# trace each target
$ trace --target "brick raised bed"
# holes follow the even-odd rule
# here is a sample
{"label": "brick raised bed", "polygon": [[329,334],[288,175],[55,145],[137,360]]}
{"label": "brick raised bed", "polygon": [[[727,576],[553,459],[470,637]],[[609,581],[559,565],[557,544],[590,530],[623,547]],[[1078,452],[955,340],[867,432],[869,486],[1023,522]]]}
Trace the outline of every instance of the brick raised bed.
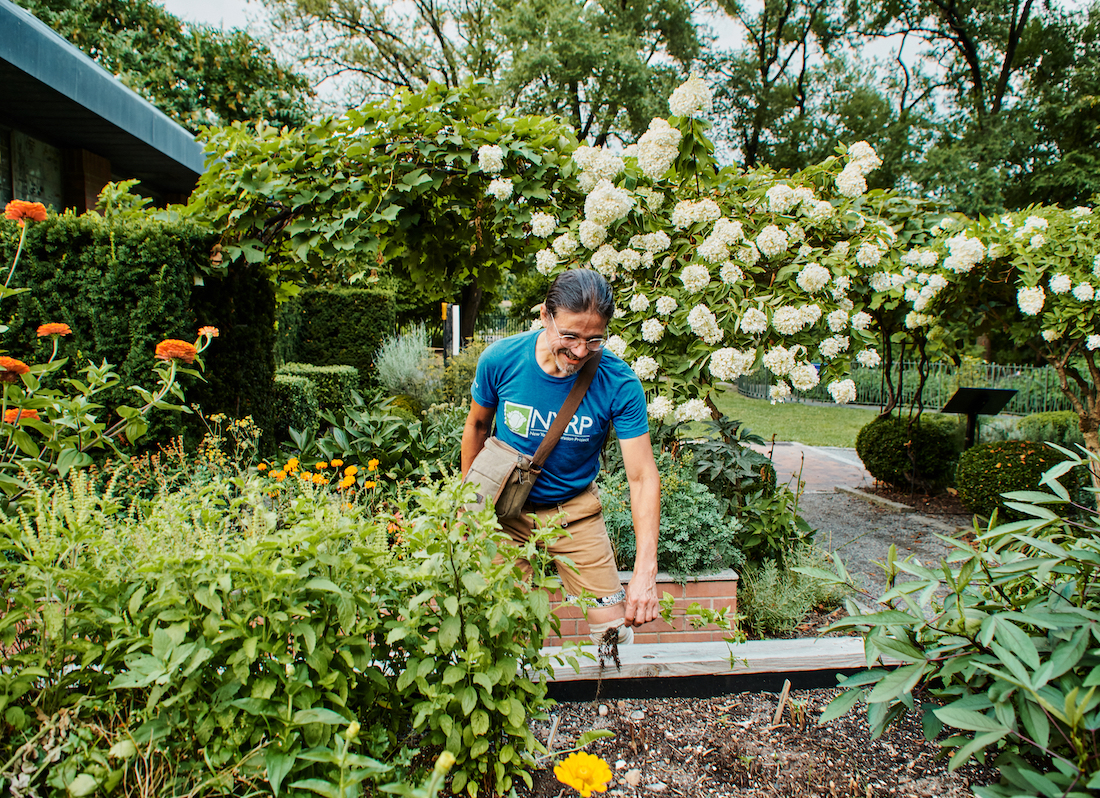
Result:
{"label": "brick raised bed", "polygon": [[[694,643],[720,641],[730,634],[711,625],[695,630],[682,614],[690,604],[697,603],[706,608],[728,607],[731,613],[736,613],[738,575],[732,570],[727,569],[714,574],[689,578],[682,583],[666,573],[659,573],[657,579],[657,593],[660,598],[667,592],[674,596],[676,610],[672,625],[660,619],[635,629],[635,643]],[[581,642],[588,641],[589,628],[580,609],[574,606],[563,606],[561,593],[556,591],[551,594],[551,605],[555,613],[561,620],[561,634],[547,639],[546,645],[559,646],[566,640]],[[632,572],[620,572],[620,580],[625,586],[632,576]]]}

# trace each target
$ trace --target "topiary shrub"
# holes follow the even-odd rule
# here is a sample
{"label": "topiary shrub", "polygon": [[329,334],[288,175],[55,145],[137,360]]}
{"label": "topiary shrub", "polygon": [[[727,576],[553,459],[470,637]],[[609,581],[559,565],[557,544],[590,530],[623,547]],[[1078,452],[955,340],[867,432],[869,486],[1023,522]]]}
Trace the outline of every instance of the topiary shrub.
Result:
{"label": "topiary shrub", "polygon": [[319,427],[319,406],[316,387],[312,381],[306,377],[286,374],[277,374],[274,383],[274,418],[275,429],[278,440],[284,441],[289,439],[289,428],[308,433],[309,438],[315,436]]}
{"label": "topiary shrub", "polygon": [[[1064,454],[1042,443],[1033,441],[1001,441],[974,445],[960,456],[956,476],[956,486],[961,501],[972,512],[987,517],[997,508],[1001,520],[1019,520],[1025,517],[1007,506],[1001,494],[1012,491],[1037,490],[1042,473],[1066,458]],[[1063,477],[1063,482],[1072,492],[1076,486],[1065,481],[1074,477],[1072,473]]]}
{"label": "topiary shrub", "polygon": [[[910,427],[906,419],[891,416],[877,419],[862,428],[856,437],[856,450],[865,467],[875,479],[900,489],[910,490],[914,488],[929,492],[943,488],[950,483],[954,465],[960,450],[954,419],[950,423],[933,421],[923,418]],[[915,464],[910,456],[912,452],[915,456]]]}
{"label": "topiary shrub", "polygon": [[1076,444],[1084,445],[1084,440],[1080,431],[1078,414],[1073,411],[1047,411],[1033,414],[1020,418],[1016,426],[1015,435],[1022,440],[1040,442],[1048,442],[1067,447],[1072,447]]}
{"label": "topiary shrub", "polygon": [[347,365],[335,365],[319,366],[307,363],[288,363],[276,369],[278,374],[304,377],[310,380],[315,386],[317,401],[321,410],[336,414],[342,412],[344,408],[353,405],[353,393],[358,390],[360,375],[355,367]]}

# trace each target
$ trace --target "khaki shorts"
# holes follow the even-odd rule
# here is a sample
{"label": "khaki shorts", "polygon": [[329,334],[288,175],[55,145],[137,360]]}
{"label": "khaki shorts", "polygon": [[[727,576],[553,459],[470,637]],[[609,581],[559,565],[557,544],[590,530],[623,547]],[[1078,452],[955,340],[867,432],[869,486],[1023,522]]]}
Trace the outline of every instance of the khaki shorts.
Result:
{"label": "khaki shorts", "polygon": [[[625,593],[621,584],[612,548],[602,516],[602,505],[594,482],[575,497],[561,504],[530,511],[543,522],[564,511],[562,526],[565,533],[546,548],[553,557],[568,557],[576,567],[577,571],[558,560],[558,571],[566,597],[572,599],[586,592],[597,599],[597,606],[612,606],[625,600]],[[528,515],[518,518],[500,519],[503,528],[517,544],[524,544],[534,528],[534,520]],[[530,573],[531,566],[525,559],[516,562],[525,572]]]}

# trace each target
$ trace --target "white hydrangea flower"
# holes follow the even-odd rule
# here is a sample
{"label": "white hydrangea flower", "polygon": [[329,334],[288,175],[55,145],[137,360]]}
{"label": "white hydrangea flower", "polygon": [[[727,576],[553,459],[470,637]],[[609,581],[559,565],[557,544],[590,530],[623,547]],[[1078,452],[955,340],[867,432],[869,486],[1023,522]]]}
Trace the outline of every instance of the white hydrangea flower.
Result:
{"label": "white hydrangea flower", "polygon": [[1017,304],[1023,314],[1033,316],[1037,315],[1042,310],[1045,299],[1045,295],[1042,286],[1034,287],[1023,287],[1018,290],[1017,297]]}
{"label": "white hydrangea flower", "polygon": [[851,286],[851,278],[845,275],[838,275],[833,278],[831,292],[834,297],[838,299],[846,295]]}
{"label": "white hydrangea flower", "polygon": [[693,71],[687,81],[674,90],[669,99],[669,106],[673,115],[680,117],[694,117],[712,112],[712,93],[703,80]]}
{"label": "white hydrangea flower", "polygon": [[876,272],[870,276],[869,283],[873,291],[880,293],[891,290],[894,286],[892,275],[886,272]]}
{"label": "white hydrangea flower", "polygon": [[681,272],[680,279],[684,284],[686,290],[690,293],[697,293],[705,289],[708,285],[711,277],[708,269],[704,265],[692,263],[685,267]]}
{"label": "white hydrangea flower", "polygon": [[1090,334],[1086,340],[1086,349],[1092,351],[1100,348],[1100,335],[1096,334]]}
{"label": "white hydrangea flower", "polygon": [[708,198],[697,201],[685,200],[677,203],[672,212],[670,220],[674,228],[683,229],[697,223],[715,221],[721,217],[721,210],[715,201]]}
{"label": "white hydrangea flower", "polygon": [[787,226],[786,228],[789,238],[792,243],[796,243],[804,241],[806,236],[804,228],[797,224],[793,223]]}
{"label": "white hydrangea flower", "polygon": [[830,252],[833,254],[840,257],[846,257],[850,250],[850,241],[837,241]]}
{"label": "white hydrangea flower", "polygon": [[647,355],[643,355],[636,359],[632,365],[632,369],[641,380],[651,381],[656,377],[658,370],[658,364],[655,359]]}
{"label": "white hydrangea flower", "polygon": [[782,214],[786,213],[798,203],[794,191],[789,185],[783,184],[776,184],[765,193],[769,211],[778,214]]}
{"label": "white hydrangea flower", "polygon": [[786,336],[790,336],[802,330],[804,326],[804,321],[800,309],[790,306],[784,306],[777,309],[773,312],[772,323],[772,327],[780,334]]}
{"label": "white hydrangea flower", "polygon": [[748,373],[755,361],[755,350],[742,351],[732,348],[721,348],[712,353],[709,363],[709,370],[716,379],[724,381],[731,382],[743,375]]}
{"label": "white hydrangea flower", "polygon": [[856,165],[849,163],[838,175],[835,181],[838,192],[845,197],[854,198],[858,197],[865,193],[867,189],[867,184],[862,172]]}
{"label": "white hydrangea flower", "polygon": [[587,197],[585,201],[585,219],[601,226],[605,227],[627,215],[634,206],[634,200],[629,191],[615,187],[609,180],[600,180]]}
{"label": "white hydrangea flower", "polygon": [[878,352],[873,348],[867,348],[857,354],[856,359],[858,364],[866,368],[877,368],[881,362],[881,358]]}
{"label": "white hydrangea flower", "polygon": [[750,267],[756,264],[760,258],[760,254],[755,244],[750,242],[747,246],[739,248],[737,252],[737,259],[742,263]]}
{"label": "white hydrangea flower", "polygon": [[662,420],[668,417],[673,411],[674,405],[671,399],[663,396],[659,396],[654,398],[647,406],[647,413],[650,418],[658,420]]}
{"label": "white hydrangea flower", "polygon": [[835,210],[833,205],[828,200],[814,200],[803,201],[802,208],[807,218],[812,222],[818,222],[832,217]]}
{"label": "white hydrangea flower", "polygon": [[913,266],[919,264],[921,255],[921,251],[918,249],[912,249],[907,251],[901,256],[900,261],[904,266]]}
{"label": "white hydrangea flower", "polygon": [[655,318],[647,318],[641,325],[642,339],[649,343],[656,343],[660,341],[664,334],[665,330],[664,324],[659,320]]}
{"label": "white hydrangea flower", "polygon": [[719,240],[728,245],[736,243],[744,240],[744,234],[742,222],[723,218],[719,218],[715,223],[711,236]]}
{"label": "white hydrangea flower", "polygon": [[913,311],[907,314],[905,318],[905,324],[908,329],[915,329],[930,325],[936,320],[934,316]]}
{"label": "white hydrangea flower", "polygon": [[710,409],[702,399],[691,399],[676,407],[674,414],[675,420],[679,422],[700,421],[705,421],[711,418],[712,414]]}
{"label": "white hydrangea flower", "polygon": [[775,225],[768,225],[760,232],[755,240],[756,247],[764,254],[770,257],[786,252],[789,242],[790,237],[787,233]]}
{"label": "white hydrangea flower", "polygon": [[859,141],[849,146],[847,152],[849,159],[849,166],[853,166],[859,170],[864,175],[877,168],[883,163],[869,143],[865,141]]}
{"label": "white hydrangea flower", "polygon": [[749,308],[740,319],[739,326],[743,333],[751,335],[761,334],[767,330],[768,324],[767,315],[759,308]]}
{"label": "white hydrangea flower", "polygon": [[592,182],[593,186],[601,180],[612,180],[626,168],[623,159],[601,147],[592,147],[584,145],[577,148],[572,155],[572,159]]}
{"label": "white hydrangea flower", "polygon": [[678,153],[681,133],[664,119],[654,118],[651,122],[647,131],[639,139],[637,149],[638,166],[646,176],[655,181],[660,179],[670,168]]}
{"label": "white hydrangea flower", "polygon": [[626,314],[625,308],[620,307],[616,307],[613,313],[613,318],[618,319],[624,318]]}
{"label": "white hydrangea flower", "polygon": [[562,259],[568,259],[576,250],[578,246],[578,242],[571,234],[566,233],[556,237],[551,246],[555,254]]}
{"label": "white hydrangea flower", "polygon": [[859,248],[856,255],[856,260],[859,265],[865,268],[870,268],[878,265],[882,259],[884,253],[882,249],[870,242],[865,242]]}
{"label": "white hydrangea flower", "polygon": [[676,309],[677,303],[674,298],[667,296],[661,296],[656,301],[655,305],[657,312],[661,315],[669,315]]}
{"label": "white hydrangea flower", "polygon": [[580,243],[588,249],[593,250],[597,249],[606,239],[607,233],[607,229],[603,226],[587,220],[581,222],[579,229]]}
{"label": "white hydrangea flower", "polygon": [[796,365],[789,373],[789,378],[792,386],[796,389],[802,391],[807,391],[812,389],[819,383],[820,379],[817,368],[811,363],[807,362],[803,362]]}
{"label": "white hydrangea flower", "polygon": [[829,270],[814,261],[805,265],[800,271],[796,279],[797,285],[808,293],[814,293],[820,291],[830,283],[832,276]]}
{"label": "white hydrangea flower", "polygon": [[945,244],[950,254],[944,261],[944,268],[957,273],[967,273],[978,263],[982,261],[986,254],[985,248],[981,241],[967,237],[965,233],[961,233],[948,239]]}
{"label": "white hydrangea flower", "polygon": [[645,312],[650,306],[650,300],[644,293],[635,293],[632,297],[629,303],[630,309],[635,312]]}
{"label": "white hydrangea flower", "polygon": [[1056,294],[1063,294],[1069,292],[1072,287],[1072,282],[1069,276],[1062,273],[1057,273],[1050,279],[1049,284],[1051,291]]}
{"label": "white hydrangea flower", "polygon": [[545,275],[549,275],[557,265],[558,261],[554,252],[549,249],[543,249],[535,253],[536,264],[536,268],[539,273]]}
{"label": "white hydrangea flower", "polygon": [[1071,213],[1074,217],[1079,218],[1086,217],[1092,215],[1093,211],[1092,207],[1078,206],[1071,210]]}
{"label": "white hydrangea flower", "polygon": [[762,361],[765,367],[774,374],[778,376],[782,376],[788,374],[796,365],[796,353],[801,349],[797,345],[788,349],[782,346],[777,345],[768,351],[763,355]]}
{"label": "white hydrangea flower", "polygon": [[540,318],[535,318],[531,323],[530,327],[531,331],[543,329],[545,326]]}
{"label": "white hydrangea flower", "polygon": [[553,215],[542,212],[534,212],[531,217],[531,231],[533,235],[542,238],[546,238],[553,234],[557,226],[557,220]]}
{"label": "white hydrangea flower", "polygon": [[728,285],[733,285],[744,279],[744,273],[738,266],[731,261],[728,261],[722,265],[719,274],[721,281]]}
{"label": "white hydrangea flower", "polygon": [[616,276],[615,267],[618,261],[618,253],[611,244],[604,244],[598,248],[591,258],[591,267],[609,280],[613,280]]}
{"label": "white hydrangea flower", "polygon": [[827,314],[826,319],[826,323],[830,330],[837,333],[842,332],[847,328],[849,320],[848,313],[843,310],[838,309]]}
{"label": "white hydrangea flower", "polygon": [[665,204],[666,198],[664,193],[649,187],[642,186],[635,188],[635,193],[648,205],[651,210],[656,211],[660,210]]}
{"label": "white hydrangea flower", "polygon": [[635,235],[630,239],[629,246],[637,250],[641,250],[650,254],[656,254],[661,252],[668,248],[671,243],[670,237],[662,231],[658,231],[653,233]]}
{"label": "white hydrangea flower", "polygon": [[719,328],[715,314],[704,304],[698,304],[688,313],[688,323],[694,333],[706,343],[711,344],[719,343],[724,336],[723,331]]}
{"label": "white hydrangea flower", "polygon": [[814,325],[821,317],[822,311],[819,305],[812,303],[802,306],[799,310],[800,315],[803,325],[808,327]]}
{"label": "white hydrangea flower", "polygon": [[850,379],[832,382],[827,388],[835,403],[844,404],[852,402],[856,400],[856,387],[854,381]]}
{"label": "white hydrangea flower", "polygon": [[626,341],[621,337],[617,335],[612,335],[606,340],[604,348],[611,352],[618,357],[623,358],[627,349]]}
{"label": "white hydrangea flower", "polygon": [[489,174],[499,174],[503,169],[503,152],[502,148],[496,145],[484,145],[478,148],[477,161],[481,170]]}
{"label": "white hydrangea flower", "polygon": [[1045,244],[1046,240],[1045,236],[1037,233],[1030,238],[1029,243],[1030,249],[1037,249],[1041,247]]}
{"label": "white hydrangea flower", "polygon": [[1084,302],[1091,301],[1095,296],[1095,289],[1090,283],[1082,282],[1073,289],[1073,296],[1080,301]]}
{"label": "white hydrangea flower", "polygon": [[705,239],[697,248],[696,252],[699,258],[709,263],[716,264],[724,262],[728,259],[729,255],[728,248],[726,243],[712,235]]}
{"label": "white hydrangea flower", "polygon": [[1062,333],[1056,330],[1046,329],[1041,332],[1041,337],[1048,342],[1053,342],[1060,339],[1062,337]]}
{"label": "white hydrangea flower", "polygon": [[919,264],[921,268],[928,269],[935,267],[938,262],[938,254],[932,250],[923,250],[921,253]]}
{"label": "white hydrangea flower", "polygon": [[1048,229],[1049,225],[1049,221],[1045,218],[1033,215],[1026,217],[1024,225],[1019,228],[1014,234],[1015,237],[1020,239],[1030,237],[1034,232]]}
{"label": "white hydrangea flower", "polygon": [[835,335],[821,341],[819,345],[819,351],[824,358],[828,359],[832,359],[849,348],[850,340],[847,336]]}
{"label": "white hydrangea flower", "polygon": [[514,189],[514,184],[512,178],[497,178],[491,181],[487,189],[487,193],[495,198],[499,201],[504,201],[508,199],[512,196]]}
{"label": "white hydrangea flower", "polygon": [[799,248],[797,255],[800,258],[807,259],[814,253],[815,249],[808,244],[802,244]]}
{"label": "white hydrangea flower", "polygon": [[779,402],[783,402],[791,396],[791,388],[785,381],[779,380],[776,384],[770,387],[769,392],[769,397],[772,404]]}

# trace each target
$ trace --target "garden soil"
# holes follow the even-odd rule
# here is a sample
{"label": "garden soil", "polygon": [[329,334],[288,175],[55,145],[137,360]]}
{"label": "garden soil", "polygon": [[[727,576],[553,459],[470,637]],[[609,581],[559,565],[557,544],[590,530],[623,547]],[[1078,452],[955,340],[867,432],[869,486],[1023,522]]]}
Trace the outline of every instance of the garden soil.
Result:
{"label": "garden soil", "polygon": [[[957,798],[971,795],[972,786],[996,781],[996,771],[971,763],[949,773],[949,759],[935,741],[925,741],[920,722],[920,704],[897,727],[873,741],[861,708],[821,726],[816,720],[838,690],[793,690],[785,702],[778,693],[750,692],[699,698],[656,698],[563,703],[551,708],[549,719],[533,723],[535,734],[556,751],[567,749],[585,730],[608,729],[616,736],[594,742],[586,749],[608,761],[614,777],[604,796],[681,796],[685,798],[755,798],[759,796],[801,796],[911,798],[926,796]],[[950,544],[940,538],[970,527],[970,517],[952,496],[930,498],[900,494],[875,485],[852,450],[777,444],[771,452],[780,481],[800,480],[804,483],[799,512],[818,532],[817,540],[826,550],[838,552],[852,575],[868,591],[858,599],[870,605],[886,586],[877,561],[884,561],[891,543],[897,546],[899,559],[910,557],[933,566],[950,551]],[[519,791],[529,798],[569,798],[577,793],[556,780],[550,767],[536,772],[533,788]],[[805,624],[808,635],[828,616]],[[906,507],[875,503],[871,498],[885,499]],[[860,494],[837,491],[856,488]]]}

